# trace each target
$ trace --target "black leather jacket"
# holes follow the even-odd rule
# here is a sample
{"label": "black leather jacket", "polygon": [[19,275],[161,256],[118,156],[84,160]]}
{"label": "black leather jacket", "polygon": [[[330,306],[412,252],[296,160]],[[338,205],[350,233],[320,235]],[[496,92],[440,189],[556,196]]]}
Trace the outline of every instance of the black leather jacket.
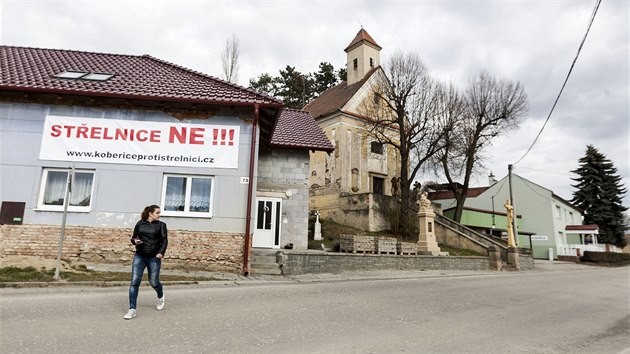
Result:
{"label": "black leather jacket", "polygon": [[[131,243],[136,246],[136,254],[145,257],[154,257],[159,253],[164,255],[168,245],[167,228],[166,224],[158,220],[151,222],[140,220],[135,226],[131,239]],[[135,242],[136,239],[140,239],[143,242],[137,246]]]}

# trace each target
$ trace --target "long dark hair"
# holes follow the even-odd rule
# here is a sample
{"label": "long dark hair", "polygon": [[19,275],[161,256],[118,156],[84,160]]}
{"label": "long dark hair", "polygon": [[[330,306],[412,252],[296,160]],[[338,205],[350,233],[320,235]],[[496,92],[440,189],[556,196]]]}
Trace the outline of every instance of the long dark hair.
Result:
{"label": "long dark hair", "polygon": [[150,213],[154,212],[155,210],[161,208],[157,205],[150,205],[145,207],[141,214],[141,220],[146,221],[147,221],[148,218]]}

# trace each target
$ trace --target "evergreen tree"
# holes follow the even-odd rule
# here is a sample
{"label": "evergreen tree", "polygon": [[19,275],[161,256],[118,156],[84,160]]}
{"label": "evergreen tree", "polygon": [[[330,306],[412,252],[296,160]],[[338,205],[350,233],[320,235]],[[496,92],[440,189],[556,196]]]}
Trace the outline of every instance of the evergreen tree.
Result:
{"label": "evergreen tree", "polygon": [[271,77],[268,73],[262,73],[258,78],[254,78],[250,79],[249,84],[249,88],[253,89],[261,93],[275,97],[277,93],[277,86],[275,82],[275,78]]}
{"label": "evergreen tree", "polygon": [[340,81],[347,81],[347,69],[345,68],[340,68],[337,72],[338,77]]}
{"label": "evergreen tree", "polygon": [[285,69],[279,71],[279,75],[273,77],[266,72],[257,77],[249,80],[249,88],[253,89],[257,91],[280,99],[287,107],[300,109],[324,91],[338,84],[339,80],[345,80],[345,68],[337,71],[334,69],[333,65],[327,62],[322,62],[319,66],[319,71],[304,74],[298,71],[294,67],[287,65]]}
{"label": "evergreen tree", "polygon": [[282,98],[283,102],[287,107],[301,109],[316,96],[315,87],[315,82],[312,77],[312,74],[304,74],[294,69],[296,68],[288,65],[284,70],[280,70],[280,76],[277,81],[278,83],[278,95]]}
{"label": "evergreen tree", "polygon": [[338,73],[335,72],[333,65],[327,62],[323,62],[319,64],[319,71],[313,74],[316,93],[319,94],[334,86],[338,83]]}
{"label": "evergreen tree", "polygon": [[585,156],[579,159],[579,167],[571,172],[577,174],[577,178],[572,179],[578,183],[571,186],[577,189],[573,195],[572,203],[585,211],[584,224],[597,224],[599,228],[599,240],[606,243],[611,243],[621,247],[625,246],[624,232],[628,227],[624,220],[624,212],[628,209],[622,205],[622,198],[626,192],[621,183],[621,177],[617,175],[617,170],[609,160],[592,145],[588,145]]}

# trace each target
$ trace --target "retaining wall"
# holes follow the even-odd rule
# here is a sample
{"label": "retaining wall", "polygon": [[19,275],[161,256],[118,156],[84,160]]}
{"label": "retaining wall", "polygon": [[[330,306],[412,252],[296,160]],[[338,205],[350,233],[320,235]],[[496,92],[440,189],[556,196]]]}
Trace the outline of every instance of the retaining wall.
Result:
{"label": "retaining wall", "polygon": [[382,255],[335,253],[319,251],[279,251],[277,255],[278,261],[281,265],[282,275],[295,275],[311,273],[338,273],[344,271],[389,270],[407,269],[426,270],[489,270],[489,257],[420,256]]}

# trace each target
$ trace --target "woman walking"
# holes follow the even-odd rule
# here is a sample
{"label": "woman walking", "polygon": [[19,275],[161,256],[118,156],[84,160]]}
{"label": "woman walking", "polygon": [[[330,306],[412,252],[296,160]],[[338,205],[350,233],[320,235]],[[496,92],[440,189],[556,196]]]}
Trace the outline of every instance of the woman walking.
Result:
{"label": "woman walking", "polygon": [[156,204],[145,207],[141,215],[141,220],[136,224],[131,238],[131,242],[136,249],[132,265],[132,269],[131,282],[129,290],[129,309],[123,318],[128,320],[136,317],[136,306],[139,288],[145,267],[148,269],[148,276],[150,284],[156,291],[158,299],[157,306],[157,310],[163,310],[165,306],[163,288],[159,280],[159,276],[162,258],[163,258],[168,245],[167,228],[164,222],[159,221],[161,209]]}

